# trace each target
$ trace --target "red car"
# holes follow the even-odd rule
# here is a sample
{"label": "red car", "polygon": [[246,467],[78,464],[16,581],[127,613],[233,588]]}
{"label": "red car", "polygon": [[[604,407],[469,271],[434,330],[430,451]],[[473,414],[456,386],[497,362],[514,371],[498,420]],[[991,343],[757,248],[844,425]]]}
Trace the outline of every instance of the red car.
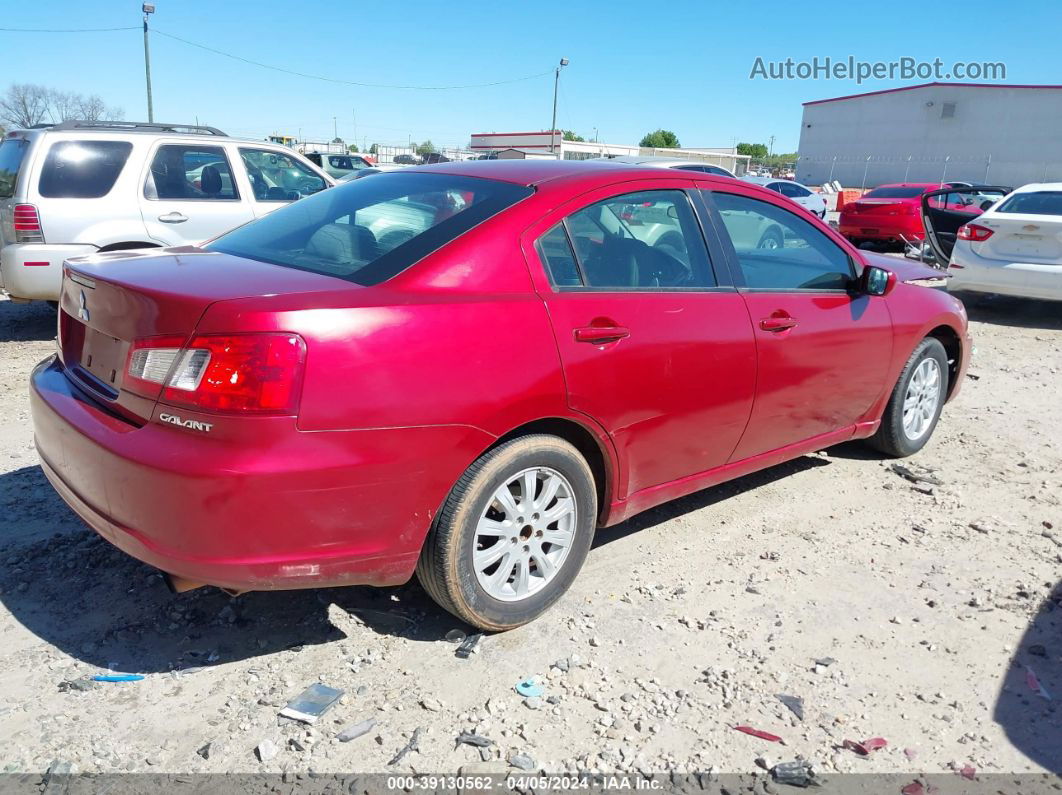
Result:
{"label": "red car", "polygon": [[958,392],[971,347],[961,303],[919,281],[941,275],[919,264],[859,252],[831,229],[775,193],[737,180],[689,172],[560,161],[483,161],[407,169],[352,182],[300,201],[197,248],[113,253],[67,262],[60,305],[58,351],[32,374],[32,409],[42,466],[58,492],[96,531],[129,554],[163,570],[178,590],[208,583],[235,591],[406,582],[414,573],[440,605],[483,630],[511,629],[540,615],[569,587],[588,553],[594,532],[661,503],[849,439],[866,438],[887,456],[909,455],[926,444],[944,403]]}
{"label": "red car", "polygon": [[925,236],[921,216],[921,197],[923,193],[937,190],[941,187],[940,183],[899,183],[882,185],[871,190],[855,201],[846,203],[839,214],[838,226],[841,234],[857,246],[864,242],[897,243],[901,244],[905,241],[922,240]]}

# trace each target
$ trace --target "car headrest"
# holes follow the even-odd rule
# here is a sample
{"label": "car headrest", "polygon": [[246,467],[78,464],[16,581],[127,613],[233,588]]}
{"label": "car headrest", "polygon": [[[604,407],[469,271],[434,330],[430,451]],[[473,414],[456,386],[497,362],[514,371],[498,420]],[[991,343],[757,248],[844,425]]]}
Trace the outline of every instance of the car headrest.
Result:
{"label": "car headrest", "polygon": [[200,181],[200,189],[208,195],[215,196],[222,191],[222,182],[220,172],[215,166],[207,165],[202,169]]}

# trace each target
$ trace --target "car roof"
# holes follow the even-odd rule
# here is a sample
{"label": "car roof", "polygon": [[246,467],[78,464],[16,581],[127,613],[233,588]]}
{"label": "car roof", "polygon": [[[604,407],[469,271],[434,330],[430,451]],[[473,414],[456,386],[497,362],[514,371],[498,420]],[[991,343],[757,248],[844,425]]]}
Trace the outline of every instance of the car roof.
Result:
{"label": "car roof", "polygon": [[1062,182],[1029,183],[1018,188],[1013,193],[1042,192],[1062,192]]}
{"label": "car roof", "polygon": [[881,188],[889,188],[904,187],[930,189],[936,189],[940,187],[940,183],[922,183],[901,182],[897,183],[887,183],[876,186],[870,190]]}
{"label": "car roof", "polygon": [[[454,161],[446,163],[410,167],[403,172],[441,173],[472,177],[478,177],[531,186],[568,177],[583,177],[593,174],[607,174],[612,178],[625,171],[635,175],[661,177],[660,169],[639,164],[616,163],[612,161],[597,158],[586,160],[548,160],[544,159],[484,160]],[[723,178],[707,173],[681,172],[686,178]]]}

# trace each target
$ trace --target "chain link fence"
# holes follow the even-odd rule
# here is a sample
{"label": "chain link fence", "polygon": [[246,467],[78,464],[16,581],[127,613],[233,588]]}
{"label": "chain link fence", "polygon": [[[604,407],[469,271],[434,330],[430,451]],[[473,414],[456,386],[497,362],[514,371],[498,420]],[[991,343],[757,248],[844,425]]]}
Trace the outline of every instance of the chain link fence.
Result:
{"label": "chain link fence", "polygon": [[1017,160],[1013,156],[999,157],[988,153],[978,156],[883,156],[870,154],[860,157],[800,157],[796,167],[796,180],[805,184],[814,185],[838,181],[847,188],[869,189],[881,184],[903,182],[939,182],[962,181],[974,183],[1004,185],[1014,187],[1036,182],[1062,182],[1062,162],[1030,159]]}

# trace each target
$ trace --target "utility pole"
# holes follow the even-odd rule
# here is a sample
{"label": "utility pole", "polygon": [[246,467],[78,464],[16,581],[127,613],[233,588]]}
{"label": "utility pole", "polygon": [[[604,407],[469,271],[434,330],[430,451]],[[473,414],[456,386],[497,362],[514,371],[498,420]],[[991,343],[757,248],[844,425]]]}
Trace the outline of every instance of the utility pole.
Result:
{"label": "utility pole", "polygon": [[334,140],[338,139],[337,122],[337,117],[333,115],[334,131],[334,136],[333,140]]}
{"label": "utility pole", "polygon": [[775,141],[775,135],[771,135],[769,138],[769,156],[773,156],[773,145]]}
{"label": "utility pole", "polygon": [[559,78],[561,69],[569,64],[569,59],[562,57],[558,65],[555,69],[555,84],[553,100],[553,110],[551,128],[551,153],[556,153],[556,128],[557,100],[559,84]]}
{"label": "utility pole", "polygon": [[149,44],[149,32],[148,19],[149,15],[155,12],[155,5],[152,3],[142,3],[143,19],[144,50],[148,121],[150,123],[154,121],[150,65]]}

